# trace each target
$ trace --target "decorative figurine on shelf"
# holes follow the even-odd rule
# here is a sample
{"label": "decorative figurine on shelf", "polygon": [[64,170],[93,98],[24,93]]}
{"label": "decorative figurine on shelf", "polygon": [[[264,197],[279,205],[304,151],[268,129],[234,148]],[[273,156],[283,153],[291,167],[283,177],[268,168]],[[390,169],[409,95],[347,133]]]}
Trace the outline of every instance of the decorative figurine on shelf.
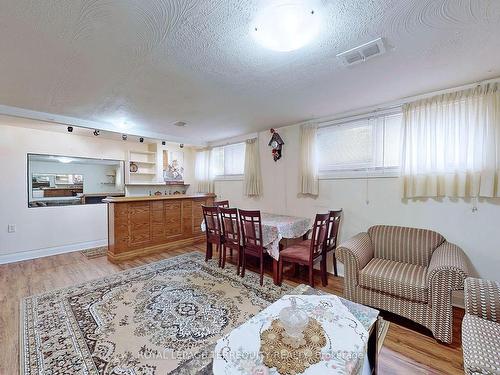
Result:
{"label": "decorative figurine on shelf", "polygon": [[282,154],[282,147],[284,144],[284,142],[280,136],[275,130],[275,129],[271,128],[270,131],[272,135],[268,145],[272,147],[272,152],[273,158],[275,162],[281,158]]}

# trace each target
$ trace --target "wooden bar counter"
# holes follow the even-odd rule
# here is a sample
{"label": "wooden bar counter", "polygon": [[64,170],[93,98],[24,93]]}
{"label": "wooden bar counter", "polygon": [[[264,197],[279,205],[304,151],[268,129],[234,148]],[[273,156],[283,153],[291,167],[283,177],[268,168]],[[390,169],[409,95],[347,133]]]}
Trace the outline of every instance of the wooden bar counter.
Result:
{"label": "wooden bar counter", "polygon": [[210,194],[196,195],[149,196],[143,197],[108,197],[102,201],[108,203],[108,260],[114,262],[128,259],[160,251],[183,247],[203,240],[204,236],[200,226],[203,220],[202,205],[213,205],[215,194]]}

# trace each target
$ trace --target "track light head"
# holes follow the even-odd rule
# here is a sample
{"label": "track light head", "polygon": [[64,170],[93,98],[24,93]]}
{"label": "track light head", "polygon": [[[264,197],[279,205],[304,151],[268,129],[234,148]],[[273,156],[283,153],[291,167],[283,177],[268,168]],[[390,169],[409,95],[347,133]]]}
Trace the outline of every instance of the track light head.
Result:
{"label": "track light head", "polygon": [[162,144],[163,146],[167,144],[166,143],[165,141],[162,141]]}
{"label": "track light head", "polygon": [[93,133],[95,137],[96,136],[99,136],[100,132],[99,130],[95,129]]}
{"label": "track light head", "polygon": [[122,140],[125,141],[127,140],[128,136],[125,134],[122,135]]}
{"label": "track light head", "polygon": [[144,142],[144,138],[142,137],[140,137],[139,140],[140,143],[143,143]]}
{"label": "track light head", "polygon": [[72,126],[68,126],[67,129],[67,131],[71,133],[72,131],[73,133],[73,127]]}
{"label": "track light head", "polygon": [[182,142],[179,146],[180,148],[184,148],[184,144]]}

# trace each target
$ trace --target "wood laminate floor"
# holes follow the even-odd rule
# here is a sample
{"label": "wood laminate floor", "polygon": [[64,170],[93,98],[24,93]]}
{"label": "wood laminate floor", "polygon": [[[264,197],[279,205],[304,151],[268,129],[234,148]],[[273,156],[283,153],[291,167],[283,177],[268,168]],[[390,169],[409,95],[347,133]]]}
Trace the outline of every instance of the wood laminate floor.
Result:
{"label": "wood laminate floor", "polygon": [[[19,302],[21,298],[105,276],[130,268],[157,261],[191,251],[204,251],[204,245],[196,245],[184,249],[174,250],[115,264],[108,262],[106,257],[88,259],[79,252],[70,253],[14,263],[0,266],[0,375],[19,374]],[[454,343],[447,346],[436,341],[426,329],[388,313],[382,314],[391,324],[379,357],[379,375],[402,374],[463,374],[463,370],[460,328],[464,310],[454,308]],[[330,276],[328,287],[322,289],[341,296],[343,288],[343,278]],[[285,270],[284,279],[289,284],[307,283],[306,273],[302,272],[296,277],[293,272]],[[271,274],[271,262],[266,267],[267,273]],[[320,285],[319,276],[316,285]],[[249,260],[251,270],[252,264]]]}

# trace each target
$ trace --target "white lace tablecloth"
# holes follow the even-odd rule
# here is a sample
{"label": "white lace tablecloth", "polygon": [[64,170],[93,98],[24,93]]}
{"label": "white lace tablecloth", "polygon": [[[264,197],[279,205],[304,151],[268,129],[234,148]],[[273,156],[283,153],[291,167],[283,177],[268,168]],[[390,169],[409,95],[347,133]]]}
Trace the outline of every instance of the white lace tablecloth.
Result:
{"label": "white lace tablecloth", "polygon": [[284,238],[290,239],[302,237],[308,230],[312,228],[313,223],[313,219],[293,216],[281,215],[266,213],[262,213],[261,215],[263,238],[263,243],[271,257],[277,260],[279,259],[279,242]]}
{"label": "white lace tablecloth", "polygon": [[[369,335],[366,329],[340,300],[337,296],[332,295],[312,296],[296,296],[299,307],[304,309],[310,317],[314,318],[322,325],[327,337],[327,343],[321,351],[321,361],[309,367],[303,374],[311,375],[338,374],[360,374],[363,370],[363,364],[365,363],[367,342]],[[280,310],[290,305],[289,296],[285,296],[228,334],[218,341],[214,352],[213,371],[214,375],[243,375],[254,374],[265,375],[278,374],[276,369],[269,369],[263,364],[260,352],[260,333],[268,328],[273,320],[278,318]],[[372,325],[376,318],[376,314],[367,324]]]}
{"label": "white lace tablecloth", "polygon": [[[261,213],[261,218],[263,245],[272,258],[279,260],[279,242],[284,238],[289,239],[298,238],[304,235],[313,225],[313,219],[307,218],[267,213]],[[204,220],[201,225],[202,232],[206,230]]]}

